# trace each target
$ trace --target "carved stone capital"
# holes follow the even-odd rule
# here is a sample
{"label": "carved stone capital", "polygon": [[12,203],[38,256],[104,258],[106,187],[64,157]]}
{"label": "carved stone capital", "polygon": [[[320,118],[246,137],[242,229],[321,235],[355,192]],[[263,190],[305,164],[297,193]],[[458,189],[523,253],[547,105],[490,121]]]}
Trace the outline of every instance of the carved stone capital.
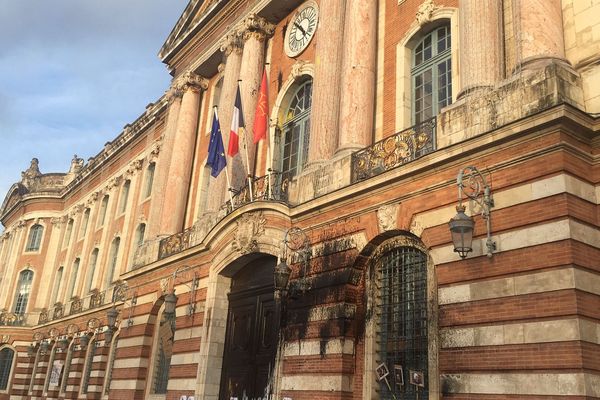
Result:
{"label": "carved stone capital", "polygon": [[111,190],[119,185],[122,179],[122,176],[115,176],[109,180],[105,188],[105,191],[111,191]]}
{"label": "carved stone capital", "polygon": [[241,21],[237,28],[237,30],[244,41],[246,41],[251,38],[254,38],[261,42],[262,42],[268,37],[272,36],[275,30],[275,25],[271,24],[265,19],[254,14],[249,14],[245,19]]}
{"label": "carved stone capital", "polygon": [[156,140],[152,145],[151,150],[148,156],[149,161],[153,161],[157,159],[159,154],[161,150],[162,142],[162,140]]}
{"label": "carved stone capital", "polygon": [[243,41],[241,36],[238,30],[234,30],[234,31],[227,34],[221,43],[220,50],[228,57],[232,52],[236,52],[238,54],[242,54],[243,45]]}
{"label": "carved stone capital", "polygon": [[190,71],[187,71],[180,76],[174,81],[172,86],[176,91],[180,91],[184,93],[188,90],[193,90],[197,91],[202,90],[206,90],[208,87],[208,80],[205,78]]}

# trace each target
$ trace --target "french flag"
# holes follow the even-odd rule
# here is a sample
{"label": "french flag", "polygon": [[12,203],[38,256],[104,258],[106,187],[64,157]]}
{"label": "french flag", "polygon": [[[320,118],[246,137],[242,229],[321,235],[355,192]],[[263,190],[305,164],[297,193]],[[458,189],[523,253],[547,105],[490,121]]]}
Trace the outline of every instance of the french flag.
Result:
{"label": "french flag", "polygon": [[232,123],[230,132],[230,136],[227,154],[231,157],[235,156],[239,151],[239,128],[245,128],[242,107],[240,89],[238,85],[234,106],[232,119]]}

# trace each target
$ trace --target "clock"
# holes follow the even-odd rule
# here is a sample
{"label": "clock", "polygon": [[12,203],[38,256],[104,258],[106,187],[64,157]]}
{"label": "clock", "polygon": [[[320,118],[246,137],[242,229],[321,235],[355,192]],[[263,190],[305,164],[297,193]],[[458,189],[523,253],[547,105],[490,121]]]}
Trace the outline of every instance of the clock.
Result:
{"label": "clock", "polygon": [[318,5],[313,1],[308,1],[301,6],[294,15],[288,26],[286,33],[284,46],[286,54],[290,57],[295,57],[302,53],[308,46],[315,34],[318,23]]}

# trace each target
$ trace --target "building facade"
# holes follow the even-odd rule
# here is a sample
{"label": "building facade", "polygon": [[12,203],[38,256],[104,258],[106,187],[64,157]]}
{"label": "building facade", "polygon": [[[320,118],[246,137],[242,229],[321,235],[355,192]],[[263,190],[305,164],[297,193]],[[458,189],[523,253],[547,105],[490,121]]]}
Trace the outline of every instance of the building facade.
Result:
{"label": "building facade", "polygon": [[[36,158],[7,193],[0,212],[4,229],[0,244],[0,399],[494,399],[600,399],[600,17],[598,0],[191,0],[158,54],[174,78],[164,95],[87,162],[75,156],[68,173],[42,173]],[[212,177],[208,150],[217,113],[227,150],[238,89],[246,128],[240,135],[240,153],[227,159],[226,171]],[[266,138],[254,143],[254,125],[263,112],[268,116]],[[264,91],[263,74],[268,84],[267,107],[262,107]],[[452,236],[468,241],[458,250]]]}

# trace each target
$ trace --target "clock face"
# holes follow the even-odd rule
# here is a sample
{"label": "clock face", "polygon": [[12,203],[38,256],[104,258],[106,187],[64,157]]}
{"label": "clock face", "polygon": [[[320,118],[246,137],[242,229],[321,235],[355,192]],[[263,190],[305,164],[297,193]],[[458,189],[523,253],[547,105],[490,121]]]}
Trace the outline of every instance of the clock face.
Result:
{"label": "clock face", "polygon": [[285,44],[285,48],[286,54],[290,57],[295,57],[304,51],[314,36],[318,23],[318,7],[313,1],[309,1],[299,9],[290,22],[286,33]]}

